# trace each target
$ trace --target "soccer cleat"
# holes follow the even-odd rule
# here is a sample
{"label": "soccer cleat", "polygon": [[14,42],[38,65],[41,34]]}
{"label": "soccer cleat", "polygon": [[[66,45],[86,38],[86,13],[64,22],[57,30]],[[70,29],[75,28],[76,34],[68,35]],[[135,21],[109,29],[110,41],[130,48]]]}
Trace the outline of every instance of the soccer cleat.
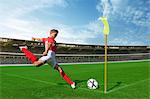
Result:
{"label": "soccer cleat", "polygon": [[74,90],[76,86],[75,87],[75,83],[74,81],[72,85],[71,83],[71,86]]}
{"label": "soccer cleat", "polygon": [[19,47],[21,51],[23,48],[28,49],[27,46],[20,46],[21,47]]}

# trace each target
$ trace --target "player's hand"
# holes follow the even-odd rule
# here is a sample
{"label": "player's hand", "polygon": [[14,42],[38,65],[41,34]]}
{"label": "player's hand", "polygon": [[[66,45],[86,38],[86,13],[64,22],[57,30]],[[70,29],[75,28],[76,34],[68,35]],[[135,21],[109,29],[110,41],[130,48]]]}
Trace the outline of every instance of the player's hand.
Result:
{"label": "player's hand", "polygon": [[43,56],[46,56],[47,54],[47,52],[43,52]]}
{"label": "player's hand", "polygon": [[32,37],[32,40],[35,41],[35,39],[36,38]]}

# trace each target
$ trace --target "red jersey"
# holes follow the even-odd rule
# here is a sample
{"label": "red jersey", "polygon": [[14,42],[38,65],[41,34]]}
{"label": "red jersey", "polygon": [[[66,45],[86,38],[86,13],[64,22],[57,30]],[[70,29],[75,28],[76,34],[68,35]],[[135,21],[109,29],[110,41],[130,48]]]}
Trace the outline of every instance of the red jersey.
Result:
{"label": "red jersey", "polygon": [[51,50],[55,52],[56,52],[57,48],[56,46],[56,42],[54,38],[53,37],[50,37],[46,38],[42,38],[43,43],[45,44],[45,42],[51,43],[53,45],[51,46],[50,46],[49,50]]}

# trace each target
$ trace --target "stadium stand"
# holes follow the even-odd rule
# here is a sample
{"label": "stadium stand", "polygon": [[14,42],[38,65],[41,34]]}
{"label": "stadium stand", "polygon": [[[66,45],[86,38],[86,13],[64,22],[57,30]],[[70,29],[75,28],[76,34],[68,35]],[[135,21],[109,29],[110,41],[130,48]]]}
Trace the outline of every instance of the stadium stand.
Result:
{"label": "stadium stand", "polygon": [[[63,63],[85,62],[103,62],[104,60],[104,46],[102,45],[89,45],[75,44],[71,44],[57,43],[58,49],[57,54],[57,58],[58,62]],[[19,47],[21,45],[27,45],[30,51],[34,53],[40,57],[42,52],[43,50],[44,52],[44,46],[42,42],[38,42],[25,40],[12,39],[6,38],[0,38],[0,64],[30,64],[30,60],[29,62],[26,57],[20,52]],[[108,61],[118,61],[133,60],[150,59],[150,46],[108,46]]]}

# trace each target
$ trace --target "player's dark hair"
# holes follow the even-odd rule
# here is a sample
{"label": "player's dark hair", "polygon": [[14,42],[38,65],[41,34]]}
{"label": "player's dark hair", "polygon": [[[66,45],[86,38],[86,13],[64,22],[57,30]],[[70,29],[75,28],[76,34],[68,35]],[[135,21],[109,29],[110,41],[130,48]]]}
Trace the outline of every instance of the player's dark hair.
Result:
{"label": "player's dark hair", "polygon": [[58,33],[58,30],[54,29],[53,29],[49,32],[53,32]]}

